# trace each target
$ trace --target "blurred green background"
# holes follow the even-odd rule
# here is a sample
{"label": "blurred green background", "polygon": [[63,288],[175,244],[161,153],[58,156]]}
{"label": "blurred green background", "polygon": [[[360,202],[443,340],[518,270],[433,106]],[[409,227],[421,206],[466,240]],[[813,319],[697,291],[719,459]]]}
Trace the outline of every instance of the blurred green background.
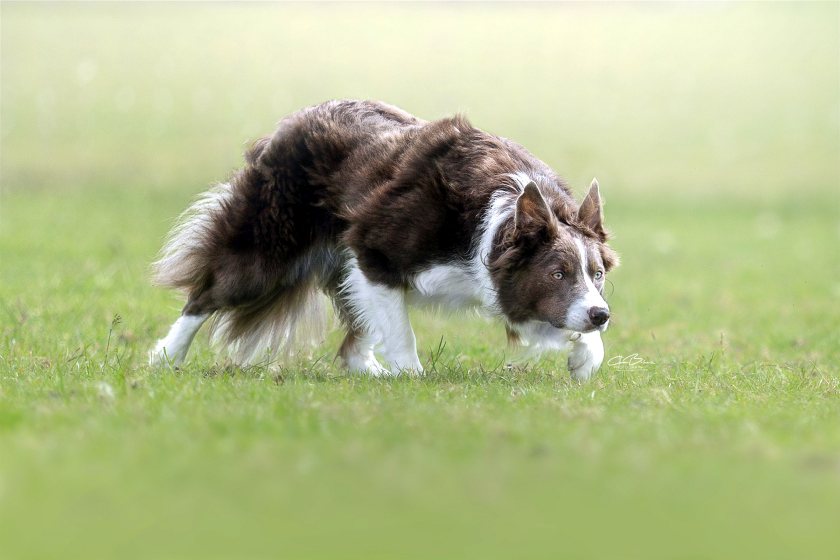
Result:
{"label": "blurred green background", "polygon": [[828,193],[837,178],[837,20],[834,5],[745,6],[727,3],[662,5],[445,5],[441,6],[337,5],[128,5],[22,6],[6,2],[3,32],[3,101],[4,181],[7,189],[60,184],[67,188],[96,183],[170,190],[177,183],[188,193],[240,165],[239,147],[265,132],[286,113],[333,97],[384,99],[428,119],[464,112],[480,127],[520,140],[577,185],[598,174],[614,201],[646,196],[775,200]]}
{"label": "blurred green background", "polygon": [[[840,546],[840,405],[837,364],[840,360],[840,12],[837,3],[445,4],[3,4],[0,8],[0,186],[0,557],[573,557],[698,558],[831,556]],[[612,327],[606,336],[607,358],[637,354],[651,364],[629,369],[607,365],[590,385],[569,382],[560,356],[509,369],[502,327],[471,317],[414,313],[426,378],[381,381],[348,377],[331,365],[335,336],[319,351],[321,359],[272,371],[224,369],[199,338],[187,368],[176,374],[145,369],[144,353],[177,315],[181,299],[147,284],[147,268],[175,216],[201,191],[241,166],[243,149],[291,111],[332,98],[381,98],[428,120],[463,111],[476,126],[522,143],[567,178],[578,194],[597,175],[623,265],[611,277]]]}

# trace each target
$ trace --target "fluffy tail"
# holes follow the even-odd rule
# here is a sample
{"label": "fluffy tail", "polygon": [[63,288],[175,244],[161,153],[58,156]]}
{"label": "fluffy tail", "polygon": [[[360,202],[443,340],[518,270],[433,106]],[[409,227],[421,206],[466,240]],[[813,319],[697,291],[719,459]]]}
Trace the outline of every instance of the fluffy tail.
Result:
{"label": "fluffy tail", "polygon": [[210,328],[212,345],[226,351],[236,363],[243,365],[262,363],[289,357],[320,342],[326,329],[326,315],[318,284],[333,264],[330,250],[323,248],[311,247],[301,255],[284,262],[257,259],[249,252],[236,253],[229,250],[230,217],[242,201],[234,196],[234,186],[226,182],[217,186],[199,197],[179,218],[152,268],[153,280],[156,284],[185,291],[189,298],[184,314],[213,314]]}
{"label": "fluffy tail", "polygon": [[210,328],[211,344],[218,349],[225,351],[235,363],[242,365],[264,364],[288,358],[311,349],[321,342],[326,330],[326,316],[324,297],[312,283],[286,289],[263,301],[250,306],[222,309],[215,314]]}
{"label": "fluffy tail", "polygon": [[168,236],[158,258],[152,265],[152,279],[155,284],[166,287],[179,289],[189,292],[194,291],[205,283],[208,272],[208,265],[214,250],[215,240],[213,235],[218,230],[214,227],[228,208],[233,196],[233,189],[230,183],[221,183],[199,196],[180,216]]}

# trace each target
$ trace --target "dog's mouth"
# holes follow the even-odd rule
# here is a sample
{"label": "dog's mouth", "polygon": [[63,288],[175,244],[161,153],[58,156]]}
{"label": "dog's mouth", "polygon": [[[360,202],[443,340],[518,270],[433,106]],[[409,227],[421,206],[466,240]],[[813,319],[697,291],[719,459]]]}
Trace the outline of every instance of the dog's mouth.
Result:
{"label": "dog's mouth", "polygon": [[547,321],[551,326],[557,329],[583,333],[589,333],[597,331],[604,332],[607,328],[608,322],[601,325],[595,325],[590,323],[582,328],[571,327],[567,325],[561,321]]}

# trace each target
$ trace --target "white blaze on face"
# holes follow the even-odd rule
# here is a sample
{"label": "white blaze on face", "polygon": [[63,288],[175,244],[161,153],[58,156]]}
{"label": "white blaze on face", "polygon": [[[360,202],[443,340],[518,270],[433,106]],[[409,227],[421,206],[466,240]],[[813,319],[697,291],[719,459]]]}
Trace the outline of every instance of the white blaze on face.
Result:
{"label": "white blaze on face", "polygon": [[[585,291],[579,298],[572,302],[567,313],[566,322],[566,328],[580,332],[595,330],[596,326],[592,324],[589,318],[589,309],[595,307],[608,308],[608,306],[596,287],[589,273],[587,264],[588,260],[586,247],[582,240],[575,238],[575,243],[578,253],[582,276],[585,287]],[[600,327],[602,330],[606,328],[606,324]]]}

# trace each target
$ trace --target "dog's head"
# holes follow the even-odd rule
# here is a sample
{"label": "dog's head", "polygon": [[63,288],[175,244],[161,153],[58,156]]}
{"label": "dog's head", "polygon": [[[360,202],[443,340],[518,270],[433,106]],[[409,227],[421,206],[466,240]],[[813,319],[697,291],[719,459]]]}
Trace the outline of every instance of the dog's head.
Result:
{"label": "dog's head", "polygon": [[512,222],[501,234],[490,267],[498,293],[498,300],[502,310],[512,324],[536,321],[547,323],[556,328],[582,332],[606,329],[610,315],[609,307],[603,296],[606,274],[619,263],[617,254],[606,245],[607,234],[604,228],[598,182],[593,180],[591,187],[575,215],[562,219],[542,195],[534,182],[527,182],[517,199]]}

